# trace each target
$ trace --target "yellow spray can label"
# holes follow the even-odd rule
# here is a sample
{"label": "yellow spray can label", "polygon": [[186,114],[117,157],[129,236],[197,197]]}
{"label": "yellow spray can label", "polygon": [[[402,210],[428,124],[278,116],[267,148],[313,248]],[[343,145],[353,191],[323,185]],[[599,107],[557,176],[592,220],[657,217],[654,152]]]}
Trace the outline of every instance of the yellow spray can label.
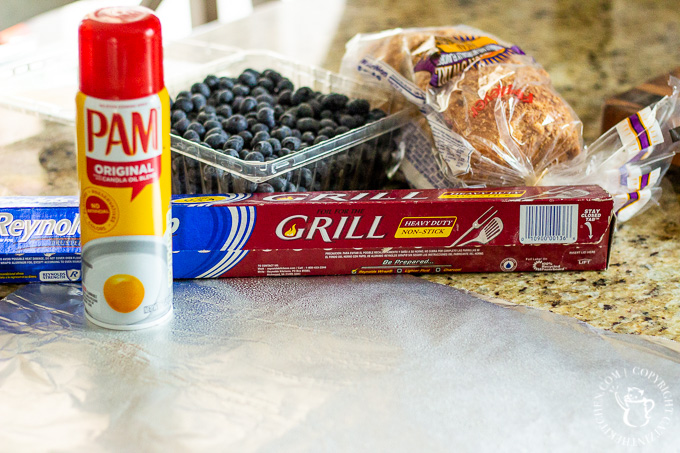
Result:
{"label": "yellow spray can label", "polygon": [[160,93],[142,98],[127,100],[100,99],[80,93],[76,96],[77,114],[78,169],[80,185],[80,200],[83,296],[87,318],[101,326],[118,329],[136,329],[159,323],[170,315],[172,308],[172,283],[170,214],[171,176],[169,100],[167,92],[164,88]]}

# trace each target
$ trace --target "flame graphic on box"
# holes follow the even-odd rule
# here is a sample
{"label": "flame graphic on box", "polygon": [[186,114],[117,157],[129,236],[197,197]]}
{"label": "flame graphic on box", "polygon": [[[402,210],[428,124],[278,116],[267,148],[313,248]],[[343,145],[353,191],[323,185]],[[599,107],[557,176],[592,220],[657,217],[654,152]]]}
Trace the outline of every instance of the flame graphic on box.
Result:
{"label": "flame graphic on box", "polygon": [[284,231],[284,236],[289,237],[293,237],[295,236],[297,232],[296,226],[294,223],[285,233]]}

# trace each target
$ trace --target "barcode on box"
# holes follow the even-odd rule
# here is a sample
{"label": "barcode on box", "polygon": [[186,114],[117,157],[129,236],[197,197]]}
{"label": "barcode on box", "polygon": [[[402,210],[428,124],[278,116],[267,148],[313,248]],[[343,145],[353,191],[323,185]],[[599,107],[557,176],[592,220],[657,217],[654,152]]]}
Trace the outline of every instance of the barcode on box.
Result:
{"label": "barcode on box", "polygon": [[520,228],[519,235],[520,243],[525,244],[574,243],[577,239],[578,217],[578,204],[551,204],[547,205],[520,205]]}

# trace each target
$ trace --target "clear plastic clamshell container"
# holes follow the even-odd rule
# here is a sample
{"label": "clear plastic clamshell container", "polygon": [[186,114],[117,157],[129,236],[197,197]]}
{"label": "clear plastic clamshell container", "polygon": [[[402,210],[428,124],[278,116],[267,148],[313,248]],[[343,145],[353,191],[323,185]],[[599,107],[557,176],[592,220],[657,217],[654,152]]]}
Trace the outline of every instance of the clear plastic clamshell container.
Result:
{"label": "clear plastic clamshell container", "polygon": [[[271,69],[290,79],[296,89],[306,86],[323,93],[341,93],[352,99],[367,99],[373,108],[381,108],[388,116],[299,151],[269,162],[253,162],[235,158],[175,135],[171,136],[173,175],[173,194],[205,194],[256,191],[259,184],[277,177],[286,178],[296,190],[342,190],[380,188],[398,165],[401,157],[393,137],[411,118],[413,113],[408,111],[392,112],[393,94],[379,86],[349,79],[323,69],[295,62],[275,53],[266,51],[244,51],[217,45],[198,44],[190,40],[166,45],[164,59],[166,85],[172,98],[180,91],[189,89],[193,83],[202,81],[208,75],[235,77],[248,68],[260,71]],[[0,63],[0,107],[39,117],[47,121],[71,126],[75,124],[75,95],[78,89],[77,56],[75,49],[63,49]]]}
{"label": "clear plastic clamshell container", "polygon": [[242,192],[255,192],[260,184],[275,178],[284,178],[292,184],[292,190],[344,190],[380,188],[397,167],[401,158],[392,135],[410,120],[412,113],[405,111],[391,113],[393,94],[376,85],[367,85],[318,68],[291,61],[277,54],[264,51],[241,51],[208,65],[182,83],[174,83],[168,88],[172,97],[182,90],[188,90],[193,83],[202,81],[208,75],[236,77],[248,68],[260,72],[271,68],[290,80],[296,88],[307,87],[322,93],[341,93],[352,99],[367,99],[373,108],[381,108],[388,116],[288,155],[268,162],[247,161],[226,155],[221,152],[175,135],[171,136],[173,155],[173,193],[200,194]]}

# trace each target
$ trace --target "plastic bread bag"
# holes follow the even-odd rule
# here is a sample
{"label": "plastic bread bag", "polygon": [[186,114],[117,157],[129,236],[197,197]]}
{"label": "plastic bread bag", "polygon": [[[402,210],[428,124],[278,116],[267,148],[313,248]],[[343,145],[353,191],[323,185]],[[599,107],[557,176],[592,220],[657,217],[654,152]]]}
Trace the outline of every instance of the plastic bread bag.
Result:
{"label": "plastic bread bag", "polygon": [[425,116],[404,140],[408,140],[404,168],[410,184],[451,187],[519,185],[537,185],[551,166],[573,160],[582,154],[582,125],[573,110],[554,89],[546,71],[520,48],[482,31],[461,25],[445,28],[396,29],[373,34],[357,35],[348,42],[341,69],[344,75],[378,80],[389,84],[403,96],[404,103],[414,103]]}
{"label": "plastic bread bag", "polygon": [[576,184],[599,184],[614,196],[618,221],[625,221],[652,205],[651,201],[658,200],[661,194],[660,182],[680,146],[680,79],[671,76],[668,83],[673,89],[672,94],[626,118],[606,132],[588,147],[573,165],[559,165],[550,169],[540,183],[547,185]]}

